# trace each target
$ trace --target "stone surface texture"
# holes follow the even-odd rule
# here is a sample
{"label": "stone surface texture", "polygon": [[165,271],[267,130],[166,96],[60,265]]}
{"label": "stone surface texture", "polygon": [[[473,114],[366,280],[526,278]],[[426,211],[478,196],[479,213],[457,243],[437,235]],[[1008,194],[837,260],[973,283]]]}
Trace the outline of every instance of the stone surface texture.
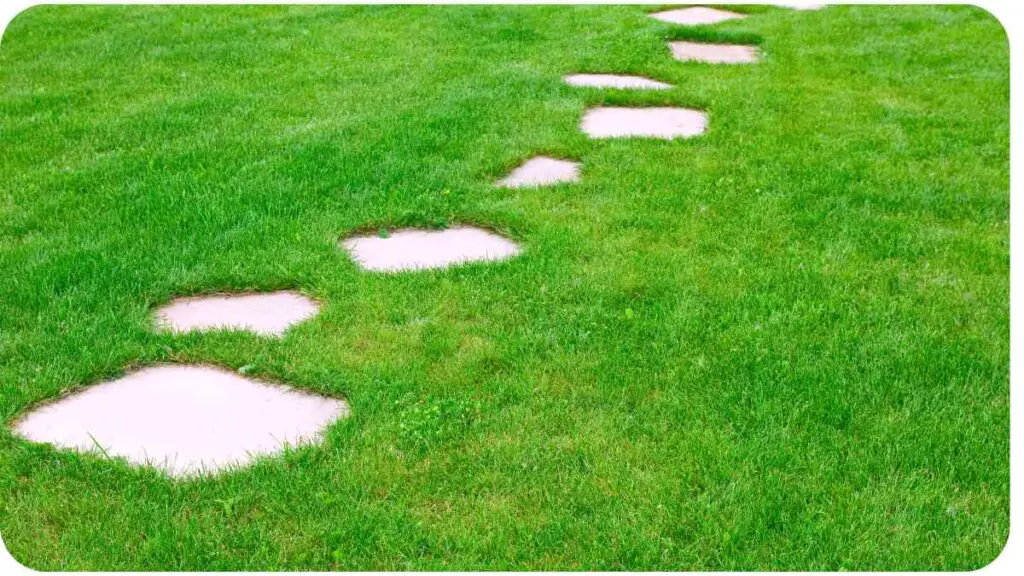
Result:
{"label": "stone surface texture", "polygon": [[582,119],[581,128],[586,134],[594,138],[642,137],[668,139],[693,137],[704,133],[707,128],[707,116],[703,111],[681,108],[638,108],[598,107],[587,111]]}
{"label": "stone surface texture", "polygon": [[567,76],[563,79],[567,84],[578,87],[588,87],[622,89],[653,89],[660,90],[672,88],[672,85],[639,76],[607,74],[573,74]]}
{"label": "stone surface texture", "polygon": [[567,182],[574,182],[579,180],[579,164],[575,162],[539,156],[530,159],[518,167],[496,184],[500,186],[512,188],[531,187],[549,185]]}
{"label": "stone surface texture", "polygon": [[286,445],[294,445],[315,440],[322,429],[336,419],[348,415],[346,402],[247,379],[226,370],[203,366],[165,365],[143,369],[111,381],[95,385],[32,411],[16,423],[15,432],[26,439],[72,449],[125,458],[133,463],[153,465],[174,476],[186,476],[201,472],[212,472],[249,463],[255,456],[275,453]]}
{"label": "stone surface texture", "polygon": [[651,17],[665,22],[688,26],[709,25],[735,19],[741,19],[746,17],[745,15],[733,12],[701,6],[668,10],[650,14]]}
{"label": "stone surface texture", "polygon": [[375,235],[349,238],[342,242],[342,246],[363,269],[379,272],[397,272],[411,270],[444,268],[470,262],[503,260],[518,254],[520,250],[514,242],[488,231],[468,226],[461,226],[442,230],[415,230],[411,229],[395,231],[385,238]]}
{"label": "stone surface texture", "polygon": [[819,10],[826,7],[828,4],[808,4],[786,3],[775,3],[776,6],[784,7],[789,8],[795,10],[802,10],[806,11],[813,10]]}
{"label": "stone surface texture", "polygon": [[177,299],[155,311],[158,327],[177,332],[186,332],[197,330],[233,329],[252,331],[262,335],[279,336],[290,326],[314,316],[320,308],[316,302],[296,292],[284,291],[261,294],[218,295],[200,296]]}
{"label": "stone surface texture", "polygon": [[737,64],[758,62],[759,52],[756,46],[699,43],[684,41],[674,41],[669,43],[674,59],[681,61],[694,61],[715,64]]}

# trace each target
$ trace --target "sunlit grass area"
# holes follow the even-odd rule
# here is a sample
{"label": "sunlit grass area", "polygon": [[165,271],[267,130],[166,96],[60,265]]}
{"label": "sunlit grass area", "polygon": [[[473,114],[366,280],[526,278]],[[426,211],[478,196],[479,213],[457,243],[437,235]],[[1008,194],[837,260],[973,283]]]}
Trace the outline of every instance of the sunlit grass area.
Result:
{"label": "sunlit grass area", "polygon": [[[39,6],[16,17],[0,43],[0,414],[0,535],[19,562],[44,570],[693,569],[972,569],[993,560],[1009,534],[1009,56],[1006,36],[995,18],[972,6],[834,6],[818,11],[734,6],[748,17],[696,29],[655,21],[644,6],[233,6]],[[226,474],[177,480],[153,468],[28,442],[12,433],[9,424],[36,405],[144,366],[166,363],[209,364],[347,400],[352,414],[328,428],[320,445],[300,447]],[[500,233],[522,247],[515,259],[385,275],[360,269],[338,243],[357,232],[473,225]],[[179,295],[294,289],[321,303],[320,314],[276,339],[230,330],[177,335],[153,330],[152,310]],[[708,112],[708,131],[696,138],[590,140],[578,127],[585,110],[599,105],[687,107]],[[580,182],[519,190],[494,186],[510,170],[537,154],[580,161]],[[718,66],[673,60],[666,42],[684,39],[757,45],[763,57],[757,64]],[[609,90],[568,86],[561,77],[576,72],[635,74],[673,85],[669,90]]]}

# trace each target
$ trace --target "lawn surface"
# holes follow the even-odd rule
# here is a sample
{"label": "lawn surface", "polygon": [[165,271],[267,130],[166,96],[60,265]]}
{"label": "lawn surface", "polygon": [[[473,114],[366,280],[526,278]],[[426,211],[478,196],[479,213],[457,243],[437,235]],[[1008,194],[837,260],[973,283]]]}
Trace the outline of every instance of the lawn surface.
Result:
{"label": "lawn surface", "polygon": [[[176,483],[155,470],[32,444],[0,431],[0,531],[14,557],[36,569],[970,569],[998,555],[1008,534],[1009,192],[1008,40],[994,17],[972,7],[832,7],[815,13],[751,6],[749,18],[700,29],[679,28],[644,16],[653,7],[50,7],[31,8],[8,26],[0,51],[0,413],[7,423],[33,405],[143,365],[174,361],[215,364],[349,400],[354,415],[330,428],[324,441],[222,476]],[[336,245],[356,230],[460,224],[486,225],[522,243],[525,252],[511,261],[395,275],[361,272]],[[203,292],[295,288],[323,302],[322,314],[277,340],[226,332],[177,336],[152,332],[150,310],[176,296]],[[577,127],[585,108],[600,104],[693,106],[710,112],[710,131],[690,141],[588,140]],[[492,182],[539,153],[582,160],[582,183],[530,190],[495,189]],[[687,38],[760,44],[767,57],[755,66],[712,66],[672,61],[665,40]],[[675,84],[671,91],[629,92],[571,88],[559,79],[569,72],[631,72]]]}

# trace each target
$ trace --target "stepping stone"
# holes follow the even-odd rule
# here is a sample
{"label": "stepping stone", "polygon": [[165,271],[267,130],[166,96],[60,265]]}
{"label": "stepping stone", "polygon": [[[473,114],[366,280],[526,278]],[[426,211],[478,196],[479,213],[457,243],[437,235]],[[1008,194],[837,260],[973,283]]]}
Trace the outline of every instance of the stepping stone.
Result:
{"label": "stepping stone", "polygon": [[478,261],[494,261],[507,259],[519,253],[519,247],[509,240],[487,231],[471,227],[457,227],[443,230],[406,230],[396,231],[386,238],[375,236],[354,237],[343,241],[342,245],[362,268],[372,271],[385,272],[395,272],[409,270],[444,268],[455,265]]}
{"label": "stepping stone", "polygon": [[714,24],[729,20],[746,18],[746,15],[707,7],[689,7],[687,8],[669,10],[650,14],[651,17],[666,22],[688,26],[707,25]]}
{"label": "stepping stone", "polygon": [[567,84],[578,87],[614,88],[619,89],[670,89],[672,85],[638,76],[605,74],[575,74],[567,76],[563,79]]}
{"label": "stepping stone", "polygon": [[297,292],[283,291],[263,294],[225,295],[201,296],[177,299],[156,311],[158,326],[177,332],[224,329],[249,330],[263,335],[280,336],[290,326],[314,316],[319,311],[319,304]]}
{"label": "stepping stone", "polygon": [[579,180],[579,164],[575,162],[560,160],[542,156],[538,156],[530,159],[497,183],[498,186],[513,188],[532,187],[555,184],[565,182],[574,182]]}
{"label": "stepping stone", "polygon": [[296,445],[316,440],[322,429],[335,420],[349,414],[346,402],[244,378],[228,371],[204,366],[167,365],[143,369],[118,379],[93,386],[31,412],[14,425],[15,433],[29,440],[77,450],[124,458],[133,463],[151,465],[178,477],[249,464],[256,456],[277,453],[286,445]]}
{"label": "stepping stone", "polygon": [[707,125],[707,115],[701,111],[682,108],[638,108],[598,107],[587,111],[582,120],[581,129],[592,138],[642,137],[668,139],[693,137],[705,133]]}
{"label": "stepping stone", "polygon": [[776,6],[789,8],[795,10],[807,11],[812,10],[819,10],[828,6],[825,4],[797,4],[775,3]]}
{"label": "stepping stone", "polygon": [[670,48],[675,59],[681,61],[695,61],[716,64],[756,63],[760,56],[757,47],[744,45],[714,44],[699,43],[683,41],[670,42]]}

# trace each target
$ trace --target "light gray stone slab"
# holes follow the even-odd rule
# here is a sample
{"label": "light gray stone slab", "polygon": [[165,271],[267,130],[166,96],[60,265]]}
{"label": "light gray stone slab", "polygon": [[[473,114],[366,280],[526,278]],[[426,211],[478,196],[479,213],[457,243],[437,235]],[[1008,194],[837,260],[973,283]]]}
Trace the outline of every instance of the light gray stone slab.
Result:
{"label": "light gray stone slab", "polygon": [[363,269],[379,272],[397,272],[409,270],[444,268],[476,261],[494,261],[507,259],[519,253],[519,248],[514,242],[488,231],[472,227],[463,226],[441,230],[401,230],[392,233],[386,238],[375,235],[348,238],[342,242],[342,246]]}
{"label": "light gray stone slab", "polygon": [[622,89],[652,89],[656,90],[671,89],[672,85],[638,76],[609,74],[572,74],[563,78],[566,83],[577,87],[588,87]]}
{"label": "light gray stone slab", "polygon": [[579,163],[541,156],[529,159],[496,184],[499,186],[513,188],[544,186],[567,182],[574,182],[579,180]]}
{"label": "light gray stone slab", "polygon": [[82,451],[124,458],[133,463],[152,465],[174,476],[187,476],[200,472],[213,472],[250,463],[255,457],[279,452],[286,446],[315,441],[324,427],[349,413],[345,402],[245,378],[225,370],[203,366],[167,365],[142,369],[121,378],[96,385],[30,412],[15,424],[15,433],[29,440]]}
{"label": "light gray stone slab", "polygon": [[670,10],[649,14],[653,18],[670,23],[687,26],[709,25],[735,19],[741,19],[747,17],[743,14],[707,7],[697,6]]}
{"label": "light gray stone slab", "polygon": [[716,64],[729,64],[752,63],[757,62],[759,58],[759,52],[756,46],[700,43],[685,41],[672,41],[669,45],[674,58],[681,61],[693,61]]}
{"label": "light gray stone slab", "polygon": [[247,330],[270,336],[281,336],[288,327],[316,315],[319,307],[316,302],[298,293],[290,291],[273,292],[275,293],[201,296],[177,299],[156,311],[157,326],[176,332],[182,332],[223,329]]}
{"label": "light gray stone slab", "polygon": [[670,108],[666,107],[644,108],[598,107],[587,111],[582,120],[581,129],[592,138],[610,138],[639,137],[668,139],[693,137],[704,133],[707,128],[707,114],[701,111],[683,108]]}
{"label": "light gray stone slab", "polygon": [[773,3],[777,6],[789,8],[795,10],[808,11],[815,10],[819,10],[824,8],[828,6],[827,4],[793,3]]}

